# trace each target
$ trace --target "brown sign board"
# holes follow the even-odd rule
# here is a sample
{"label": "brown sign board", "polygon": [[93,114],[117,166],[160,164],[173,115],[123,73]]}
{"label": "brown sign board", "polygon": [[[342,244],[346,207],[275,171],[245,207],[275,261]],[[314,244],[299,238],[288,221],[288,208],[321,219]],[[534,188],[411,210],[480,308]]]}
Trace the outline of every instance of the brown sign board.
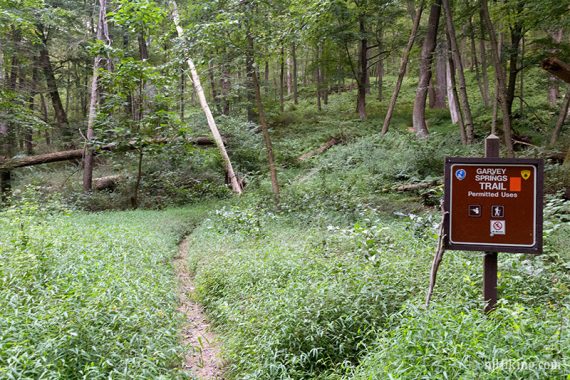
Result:
{"label": "brown sign board", "polygon": [[475,158],[447,157],[445,161],[445,188],[444,207],[446,219],[444,225],[446,249],[454,250],[468,250],[501,252],[542,253],[543,161],[536,159]]}

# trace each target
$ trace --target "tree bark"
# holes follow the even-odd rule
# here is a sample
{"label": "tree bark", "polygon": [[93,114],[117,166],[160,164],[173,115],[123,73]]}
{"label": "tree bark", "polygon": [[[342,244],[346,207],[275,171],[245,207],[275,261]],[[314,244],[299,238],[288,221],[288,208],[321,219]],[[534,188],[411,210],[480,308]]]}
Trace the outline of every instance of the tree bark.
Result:
{"label": "tree bark", "polygon": [[557,143],[559,137],[563,126],[568,114],[570,107],[570,87],[567,86],[567,91],[558,116],[557,122],[553,131],[550,142],[550,145],[553,146]]}
{"label": "tree bark", "polygon": [[227,64],[223,64],[222,69],[221,87],[222,91],[222,111],[224,115],[229,116],[230,112],[230,90],[231,88],[230,75]]}
{"label": "tree bark", "polygon": [[[549,79],[548,100],[549,104],[553,107],[557,105],[558,97],[560,96],[558,82],[554,76],[550,76]],[[560,44],[562,40],[563,33],[563,29],[561,28],[555,32],[551,34],[552,39],[556,44]]]}
{"label": "tree bark", "polygon": [[212,59],[208,62],[209,67],[209,71],[208,69],[209,74],[210,84],[212,96],[212,100],[216,109],[216,110],[220,115],[221,111],[221,106],[219,97],[217,91],[216,87],[215,74],[215,70]]}
{"label": "tree bark", "polygon": [[[457,90],[456,80],[455,73],[457,72],[454,61],[451,55],[452,54],[448,54],[448,74],[449,86],[448,90],[450,95],[449,98],[450,112],[452,112],[452,122],[455,118],[455,123],[457,123],[459,127],[462,144],[467,145],[467,136],[464,124],[463,113],[462,115],[460,104],[458,100],[459,98]],[[449,38],[450,40],[449,34],[447,34],[448,44],[450,45]]]}
{"label": "tree bark", "polygon": [[[207,102],[195,65],[191,58],[188,58],[187,61],[191,74],[194,87],[199,99],[201,107],[206,116],[208,123],[214,139],[219,149],[226,168],[226,171],[231,182],[232,190],[238,194],[242,194],[242,187],[235,173],[221,136]],[[179,38],[183,37],[184,33],[180,25],[178,12],[175,0],[168,0],[172,9],[172,16]]]}
{"label": "tree bark", "polygon": [[294,43],[292,44],[291,53],[292,62],[293,66],[292,77],[293,97],[294,103],[296,106],[298,103],[298,72],[297,63],[296,44]]}
{"label": "tree bark", "polygon": [[445,44],[440,42],[436,47],[436,61],[435,65],[436,69],[435,72],[436,74],[435,81],[432,81],[429,92],[430,96],[430,108],[437,109],[446,109],[446,99],[447,77],[446,73],[447,59],[447,53],[445,50]]}
{"label": "tree bark", "polygon": [[285,58],[284,49],[282,45],[280,55],[280,76],[279,93],[280,111],[284,113],[284,91],[285,81],[284,83],[285,77]]}
{"label": "tree bark", "polygon": [[48,40],[47,36],[44,32],[42,24],[38,26],[41,43],[39,44],[40,56],[40,63],[42,67],[47,85],[48,91],[54,111],[56,122],[61,132],[63,145],[69,148],[72,144],[72,135],[65,110],[60,97],[56,81],[52,64],[49,56],[48,45],[47,47]]}
{"label": "tree bark", "polygon": [[317,44],[316,53],[315,71],[316,85],[316,91],[317,109],[318,111],[322,111],[321,92],[321,72],[320,67],[321,51],[320,44]]}
{"label": "tree bark", "polygon": [[[255,94],[259,116],[259,122],[261,129],[265,147],[266,149],[270,174],[274,200],[276,207],[280,208],[280,192],[279,187],[276,167],[271,140],[267,123],[265,117],[264,107],[262,101],[260,88],[257,73],[254,69],[253,74],[253,79]],[[254,41],[248,25],[247,37],[249,50],[254,51]]]}
{"label": "tree bark", "polygon": [[490,18],[487,2],[487,0],[480,0],[481,14],[488,32],[491,45],[491,50],[497,83],[496,90],[502,113],[503,119],[503,131],[508,157],[514,157],[514,151],[512,137],[511,119],[507,101],[507,95],[506,82],[504,70],[499,54],[497,38],[494,27]]}
{"label": "tree bark", "polygon": [[427,29],[422,47],[419,70],[420,68],[420,74],[413,110],[413,125],[416,135],[421,138],[427,138],[429,133],[425,119],[425,112],[427,95],[428,89],[432,75],[431,69],[433,57],[433,53],[435,49],[441,10],[441,0],[435,0],[434,4],[431,6]]}
{"label": "tree bark", "polygon": [[482,92],[483,102],[485,107],[489,107],[490,103],[490,96],[489,83],[487,71],[488,67],[487,58],[485,38],[485,29],[483,23],[483,19],[484,18],[480,17],[480,29],[481,27],[479,42],[480,51],[481,59],[481,66],[482,88]]}
{"label": "tree bark", "polygon": [[[93,73],[91,87],[91,93],[88,119],[86,135],[86,144],[84,160],[83,181],[83,191],[87,193],[92,191],[94,153],[91,147],[94,137],[94,127],[99,100],[99,82],[98,84],[99,70],[101,69],[104,58],[98,55],[94,58],[93,69]],[[106,0],[99,0],[99,12],[97,32],[97,39],[108,46],[110,46],[106,16]]]}
{"label": "tree bark", "polygon": [[511,41],[511,45],[509,50],[509,72],[506,97],[507,107],[510,115],[512,115],[512,105],[514,100],[516,87],[516,82],[517,76],[519,69],[519,53],[521,41],[523,36],[522,32],[523,28],[521,24],[517,22],[510,30]]}
{"label": "tree bark", "polygon": [[456,68],[459,79],[459,88],[458,93],[461,106],[461,113],[466,136],[466,144],[472,144],[474,137],[474,130],[471,111],[467,93],[466,83],[464,74],[464,70],[461,56],[459,52],[452,16],[449,0],[441,0],[445,11],[447,30],[449,37],[450,46],[452,54],[454,66]]}
{"label": "tree bark", "polygon": [[358,69],[357,86],[357,109],[360,120],[365,120],[367,116],[366,111],[366,99],[368,76],[368,41],[366,37],[366,30],[365,19],[362,14],[359,18],[360,44],[359,49]]}
{"label": "tree bark", "polygon": [[453,63],[452,65],[451,57],[449,57],[446,63],[446,71],[447,89],[448,107],[449,105],[450,116],[453,124],[458,124],[460,121],[460,117],[459,108],[455,87],[456,89],[455,80],[455,73],[452,69]]}
{"label": "tree bark", "polygon": [[388,132],[389,126],[400,90],[402,82],[406,72],[410,52],[413,46],[417,33],[420,22],[424,4],[424,1],[422,0],[415,14],[412,28],[408,42],[401,60],[400,68],[395,88],[394,88],[384,121],[381,133],[384,135]]}
{"label": "tree bark", "polygon": [[570,64],[568,64],[555,57],[549,57],[542,61],[541,65],[543,69],[567,83],[570,83]]}

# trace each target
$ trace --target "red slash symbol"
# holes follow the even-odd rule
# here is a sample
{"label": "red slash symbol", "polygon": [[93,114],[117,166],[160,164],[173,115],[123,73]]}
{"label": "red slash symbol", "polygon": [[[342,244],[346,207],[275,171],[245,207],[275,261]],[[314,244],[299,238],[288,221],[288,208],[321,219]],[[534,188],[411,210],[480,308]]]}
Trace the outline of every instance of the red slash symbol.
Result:
{"label": "red slash symbol", "polygon": [[496,230],[501,230],[503,226],[501,222],[494,222],[494,225],[493,225]]}

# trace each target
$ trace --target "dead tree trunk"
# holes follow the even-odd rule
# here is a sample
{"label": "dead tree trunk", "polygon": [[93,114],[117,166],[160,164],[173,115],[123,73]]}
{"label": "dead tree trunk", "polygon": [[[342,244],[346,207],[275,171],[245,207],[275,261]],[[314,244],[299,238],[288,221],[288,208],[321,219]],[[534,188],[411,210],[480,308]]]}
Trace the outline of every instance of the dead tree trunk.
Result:
{"label": "dead tree trunk", "polygon": [[406,72],[410,52],[413,46],[417,33],[423,11],[424,1],[422,0],[417,11],[416,10],[412,28],[408,42],[401,60],[400,68],[395,88],[394,88],[384,121],[381,133],[383,135],[388,132],[389,126],[400,90],[402,82]]}
{"label": "dead tree trunk", "polygon": [[[226,168],[227,173],[229,177],[233,191],[238,194],[242,194],[242,188],[235,173],[221,136],[207,102],[196,68],[192,59],[188,58],[187,61],[191,74],[194,87],[199,99],[201,107],[206,116],[208,123],[214,139],[219,149]],[[172,17],[179,37],[183,37],[184,32],[180,25],[178,12],[175,0],[169,0],[172,10]]]}
{"label": "dead tree trunk", "polygon": [[423,41],[420,62],[420,74],[413,110],[413,127],[417,136],[421,138],[427,138],[429,134],[425,118],[425,112],[428,89],[432,75],[432,66],[433,54],[435,49],[440,15],[441,11],[441,0],[435,0],[434,4],[431,6],[426,35]]}

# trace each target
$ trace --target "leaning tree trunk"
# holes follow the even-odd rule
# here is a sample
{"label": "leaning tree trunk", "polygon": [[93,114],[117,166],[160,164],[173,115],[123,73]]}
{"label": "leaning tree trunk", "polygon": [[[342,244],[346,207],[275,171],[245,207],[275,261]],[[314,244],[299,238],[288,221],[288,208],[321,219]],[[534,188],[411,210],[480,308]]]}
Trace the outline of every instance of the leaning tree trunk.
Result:
{"label": "leaning tree trunk", "polygon": [[458,47],[449,0],[442,0],[443,8],[444,6],[447,29],[454,64],[459,80],[459,88],[458,93],[461,106],[461,111],[466,137],[467,144],[472,144],[474,137],[474,131],[471,111],[467,93],[466,84],[462,60]]}
{"label": "leaning tree trunk", "polygon": [[390,102],[384,121],[381,133],[382,135],[387,134],[396,103],[406,71],[410,52],[413,46],[417,33],[420,22],[424,4],[424,1],[422,0],[417,11],[415,13],[413,24],[409,39],[403,55],[401,59],[401,63],[396,85],[392,94]]}
{"label": "leaning tree trunk", "polygon": [[[257,106],[258,109],[259,121],[267,154],[269,168],[274,199],[276,207],[279,208],[280,204],[280,192],[275,161],[273,151],[271,139],[269,133],[268,125],[265,116],[264,107],[262,101],[261,94],[257,72],[255,70],[252,74]],[[250,31],[248,30],[247,34],[248,44],[248,49],[251,50],[251,54],[253,55],[254,49],[254,41]]]}
{"label": "leaning tree trunk", "polygon": [[[235,173],[217,126],[207,102],[202,85],[195,66],[191,58],[187,58],[187,63],[191,73],[192,81],[202,109],[205,114],[206,118],[214,139],[219,149],[226,168],[227,173],[230,180],[233,191],[238,194],[242,194],[242,187]],[[179,21],[179,16],[176,3],[174,0],[169,0],[172,10],[172,16],[179,38],[183,37],[184,33]]]}
{"label": "leaning tree trunk", "polygon": [[435,2],[431,7],[427,30],[422,47],[419,70],[419,80],[413,110],[413,127],[417,136],[421,138],[426,138],[429,134],[425,118],[426,101],[427,97],[428,89],[432,75],[431,67],[435,48],[439,21],[441,10],[441,0],[435,0]]}
{"label": "leaning tree trunk", "polygon": [[[86,193],[92,191],[93,169],[94,154],[91,145],[94,138],[94,125],[97,112],[99,98],[98,77],[99,71],[102,66],[103,57],[97,55],[94,59],[92,80],[91,87],[91,94],[87,127],[86,136],[86,144],[84,161],[83,182],[83,189]],[[111,43],[109,38],[106,17],[106,0],[99,0],[99,14],[97,34],[97,39],[109,47]]]}
{"label": "leaning tree trunk", "polygon": [[508,106],[507,97],[506,79],[504,69],[499,55],[497,38],[494,27],[490,18],[487,2],[487,0],[480,0],[481,14],[488,32],[491,45],[491,50],[493,62],[495,68],[495,72],[497,84],[496,89],[496,94],[499,101],[503,118],[503,131],[508,157],[514,157],[514,150],[512,138],[512,133],[510,113]]}
{"label": "leaning tree trunk", "polygon": [[568,114],[570,106],[570,87],[568,87],[562,106],[560,110],[556,125],[553,131],[550,142],[551,146],[555,145],[559,137],[564,123]]}

